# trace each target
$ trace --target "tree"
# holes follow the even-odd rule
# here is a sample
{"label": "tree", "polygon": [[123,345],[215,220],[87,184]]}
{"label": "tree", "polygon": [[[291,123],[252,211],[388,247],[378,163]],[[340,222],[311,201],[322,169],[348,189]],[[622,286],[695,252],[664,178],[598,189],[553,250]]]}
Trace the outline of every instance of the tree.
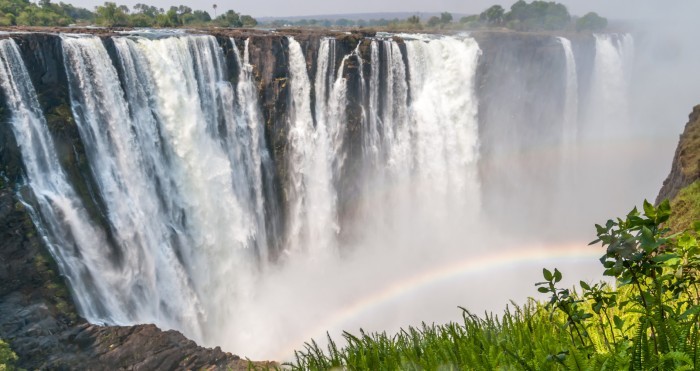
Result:
{"label": "tree", "polygon": [[486,22],[490,24],[499,24],[503,22],[504,16],[505,11],[503,7],[499,5],[494,5],[489,8],[480,14],[479,19]]}
{"label": "tree", "polygon": [[212,19],[208,12],[200,10],[196,10],[192,12],[193,18],[193,23],[203,23],[210,22]]}
{"label": "tree", "polygon": [[420,24],[420,18],[416,15],[412,15],[414,16],[410,16],[407,20],[407,23],[414,25]]}
{"label": "tree", "polygon": [[223,27],[242,27],[242,23],[239,14],[232,10],[228,10],[227,12],[216,18],[216,22]]}
{"label": "tree", "polygon": [[442,24],[447,24],[451,22],[452,22],[453,18],[452,14],[448,12],[443,12],[442,14],[441,12],[440,20]]}
{"label": "tree", "polygon": [[529,7],[527,3],[523,0],[519,0],[511,6],[511,9],[506,16],[506,20],[514,20],[523,21],[529,17]]}
{"label": "tree", "polygon": [[440,18],[436,16],[433,16],[428,19],[427,24],[430,27],[435,27],[442,23]]}
{"label": "tree", "polygon": [[218,4],[213,4],[214,14],[214,18],[218,18],[217,17],[216,11],[218,6],[216,5]]}
{"label": "tree", "polygon": [[153,18],[157,17],[155,16],[160,13],[158,9],[156,7],[143,4],[137,3],[133,8],[136,13],[144,14],[145,15],[149,17]]}
{"label": "tree", "polygon": [[601,31],[605,29],[608,24],[608,20],[594,12],[590,12],[577,20],[576,25],[576,30],[580,32],[581,31]]}
{"label": "tree", "polygon": [[103,6],[96,7],[97,20],[98,24],[109,27],[118,26],[127,26],[127,16],[121,8],[117,6],[115,2],[105,2]]}

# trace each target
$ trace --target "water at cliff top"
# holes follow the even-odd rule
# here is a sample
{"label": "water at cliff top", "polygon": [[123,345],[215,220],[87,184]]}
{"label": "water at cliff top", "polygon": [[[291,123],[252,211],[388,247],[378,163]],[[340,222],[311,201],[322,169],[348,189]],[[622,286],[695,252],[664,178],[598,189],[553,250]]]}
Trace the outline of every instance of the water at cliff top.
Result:
{"label": "water at cliff top", "polygon": [[[87,162],[84,178],[72,176],[61,159],[17,45],[12,39],[0,40],[0,82],[7,104],[12,129],[22,153],[27,182],[35,197],[26,200],[49,248],[69,282],[81,314],[92,322],[124,325],[151,322],[168,329],[176,329],[204,345],[219,346],[252,359],[288,357],[306,341],[345,329],[391,330],[423,320],[440,322],[459,318],[458,304],[476,309],[499,310],[508,298],[524,299],[542,264],[556,263],[564,270],[596,265],[569,240],[542,241],[543,231],[562,210],[542,204],[551,199],[563,205],[578,196],[569,192],[585,174],[586,145],[589,138],[615,138],[629,130],[627,89],[632,52],[631,36],[596,35],[591,41],[595,52],[587,61],[568,39],[552,37],[546,45],[559,53],[537,82],[519,74],[505,54],[487,54],[472,36],[403,35],[402,42],[388,35],[359,40],[357,45],[322,37],[312,52],[292,36],[283,39],[286,76],[277,79],[284,102],[283,122],[267,122],[270,106],[262,106],[258,77],[262,66],[252,66],[253,41],[174,33],[167,35],[126,34],[105,39],[92,36],[61,35],[70,106]],[[537,71],[539,60],[518,61],[518,69]],[[552,95],[532,102],[531,89]],[[485,284],[485,272],[501,278]],[[546,160],[529,160],[546,150]],[[574,262],[583,255],[593,263]]]}

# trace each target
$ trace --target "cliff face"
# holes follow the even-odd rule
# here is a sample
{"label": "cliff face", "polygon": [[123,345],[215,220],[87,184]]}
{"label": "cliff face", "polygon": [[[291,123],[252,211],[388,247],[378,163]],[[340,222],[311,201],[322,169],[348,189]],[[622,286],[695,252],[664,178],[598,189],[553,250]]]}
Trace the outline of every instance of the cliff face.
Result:
{"label": "cliff face", "polygon": [[[160,369],[212,367],[234,369],[245,368],[248,363],[218,349],[203,349],[176,331],[162,331],[151,325],[124,327],[106,327],[89,324],[78,315],[67,285],[31,220],[31,209],[20,202],[18,195],[31,204],[31,193],[24,184],[21,155],[9,125],[0,125],[0,305],[0,338],[9,340],[13,349],[21,358],[18,366],[29,369],[42,368],[76,368],[99,369],[107,365],[116,368]],[[479,33],[475,36],[483,53],[477,76],[483,154],[503,145],[528,146],[532,139],[553,136],[555,122],[561,117],[563,85],[551,75],[560,75],[565,67],[561,48],[551,36],[510,33]],[[70,106],[68,85],[59,35],[38,33],[13,35],[22,53],[59,155],[59,160],[95,223],[108,224],[102,206]],[[273,184],[280,189],[288,182],[287,165],[290,102],[287,35],[267,33],[217,31],[214,35],[224,51],[227,62],[229,79],[235,84],[239,68],[234,61],[233,47],[242,52],[247,39],[265,125],[265,135],[275,168]],[[325,37],[334,37],[336,41],[336,66],[340,65],[342,58],[357,48],[358,53],[348,58],[342,72],[347,81],[346,133],[345,150],[347,157],[339,184],[339,215],[343,218],[353,215],[358,183],[351,181],[359,176],[363,107],[368,105],[361,93],[368,85],[370,53],[368,35],[360,33],[289,32],[304,50],[310,77],[315,75],[319,41]],[[579,53],[592,61],[592,37],[583,37],[572,42]],[[525,112],[534,128],[513,127],[512,115]],[[285,200],[282,192],[274,192],[279,198],[270,201],[275,208],[285,210]],[[581,77],[590,75],[590,62],[579,65]],[[683,180],[666,181],[670,184],[685,184],[689,178],[679,170]],[[8,122],[8,108],[2,106],[0,121]],[[101,32],[109,51],[109,32]],[[504,131],[513,137],[509,142],[502,141]]]}
{"label": "cliff face", "polygon": [[683,132],[680,137],[678,146],[673,159],[671,172],[665,180],[656,200],[657,204],[666,199],[673,200],[682,189],[692,184],[700,178],[700,104],[693,109],[689,116],[689,120]]}
{"label": "cliff face", "polygon": [[700,219],[700,172],[700,106],[695,106],[689,117],[689,121],[680,137],[673,161],[671,171],[664,183],[656,199],[656,205],[667,198],[671,203],[672,214],[666,226],[674,233],[692,229],[694,223]]}

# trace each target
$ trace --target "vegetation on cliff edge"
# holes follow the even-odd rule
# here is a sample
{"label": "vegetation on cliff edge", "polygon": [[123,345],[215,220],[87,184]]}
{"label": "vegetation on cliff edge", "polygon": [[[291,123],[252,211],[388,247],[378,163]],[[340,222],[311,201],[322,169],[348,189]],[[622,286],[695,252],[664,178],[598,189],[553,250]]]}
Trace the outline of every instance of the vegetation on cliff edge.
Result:
{"label": "vegetation on cliff edge", "polygon": [[503,369],[534,370],[700,370],[700,247],[698,243],[700,221],[695,222],[692,229],[678,232],[669,229],[675,222],[669,201],[665,201],[656,207],[645,201],[642,213],[635,208],[623,218],[618,218],[596,226],[598,239],[591,244],[600,243],[607,249],[600,260],[605,268],[605,275],[615,278],[615,288],[605,283],[592,284],[581,281],[578,287],[571,289],[559,288],[563,274],[558,270],[543,269],[543,281],[536,284],[538,291],[549,295],[549,301],[542,303],[532,299],[522,307],[515,305],[506,309],[503,315],[476,316],[463,308],[463,322],[410,328],[393,335],[378,333],[343,334],[348,345],[339,348],[329,337],[329,347],[323,351],[313,339],[302,351],[296,352],[296,361],[287,365],[293,369],[323,370],[337,368],[358,370],[383,369],[389,370],[452,369],[486,370]]}
{"label": "vegetation on cliff edge", "polygon": [[0,371],[7,371],[14,370],[14,363],[19,359],[7,343],[0,339]]}
{"label": "vegetation on cliff edge", "polygon": [[213,7],[214,15],[213,19],[208,12],[203,10],[195,10],[185,5],[175,6],[166,9],[139,3],[130,8],[127,6],[107,1],[103,5],[95,7],[94,11],[74,6],[63,2],[53,3],[49,0],[40,0],[36,3],[28,0],[0,0],[0,26],[44,26],[95,25],[110,27],[167,27],[190,26],[245,27],[254,27],[258,22],[250,15],[243,15],[232,10],[222,11],[220,15],[216,16],[217,5]]}

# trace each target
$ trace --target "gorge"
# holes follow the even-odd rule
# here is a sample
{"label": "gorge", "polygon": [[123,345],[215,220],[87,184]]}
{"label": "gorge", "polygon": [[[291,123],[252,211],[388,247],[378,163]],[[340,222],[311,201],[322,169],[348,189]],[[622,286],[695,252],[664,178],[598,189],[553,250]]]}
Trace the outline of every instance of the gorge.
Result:
{"label": "gorge", "polygon": [[[60,297],[90,323],[123,326],[148,323],[175,330],[204,346],[219,346],[254,359],[287,359],[302,342],[353,325],[382,330],[413,322],[426,315],[436,321],[451,319],[434,308],[452,311],[458,303],[486,311],[500,307],[504,298],[530,296],[521,290],[535,280],[520,278],[512,263],[553,259],[585,271],[590,268],[576,259],[598,255],[583,249],[591,234],[581,229],[635,203],[658,187],[666,168],[653,164],[641,182],[634,163],[670,163],[672,140],[646,142],[630,99],[634,80],[635,39],[629,34],[564,35],[486,31],[455,35],[234,31],[202,34],[172,31],[76,32],[66,33],[4,33],[0,42],[0,93],[1,97],[0,160],[5,216],[16,212],[27,232],[18,239],[45,246],[70,291]],[[12,340],[22,328],[8,319],[0,336]],[[505,277],[489,286],[474,283],[495,272]],[[23,245],[17,240],[5,239],[3,252]],[[488,290],[504,291],[491,304],[485,297]],[[658,157],[658,147],[668,148],[668,157]],[[5,267],[0,273],[11,276],[14,270]],[[384,307],[369,316],[367,308]],[[527,285],[505,284],[522,279]]]}

